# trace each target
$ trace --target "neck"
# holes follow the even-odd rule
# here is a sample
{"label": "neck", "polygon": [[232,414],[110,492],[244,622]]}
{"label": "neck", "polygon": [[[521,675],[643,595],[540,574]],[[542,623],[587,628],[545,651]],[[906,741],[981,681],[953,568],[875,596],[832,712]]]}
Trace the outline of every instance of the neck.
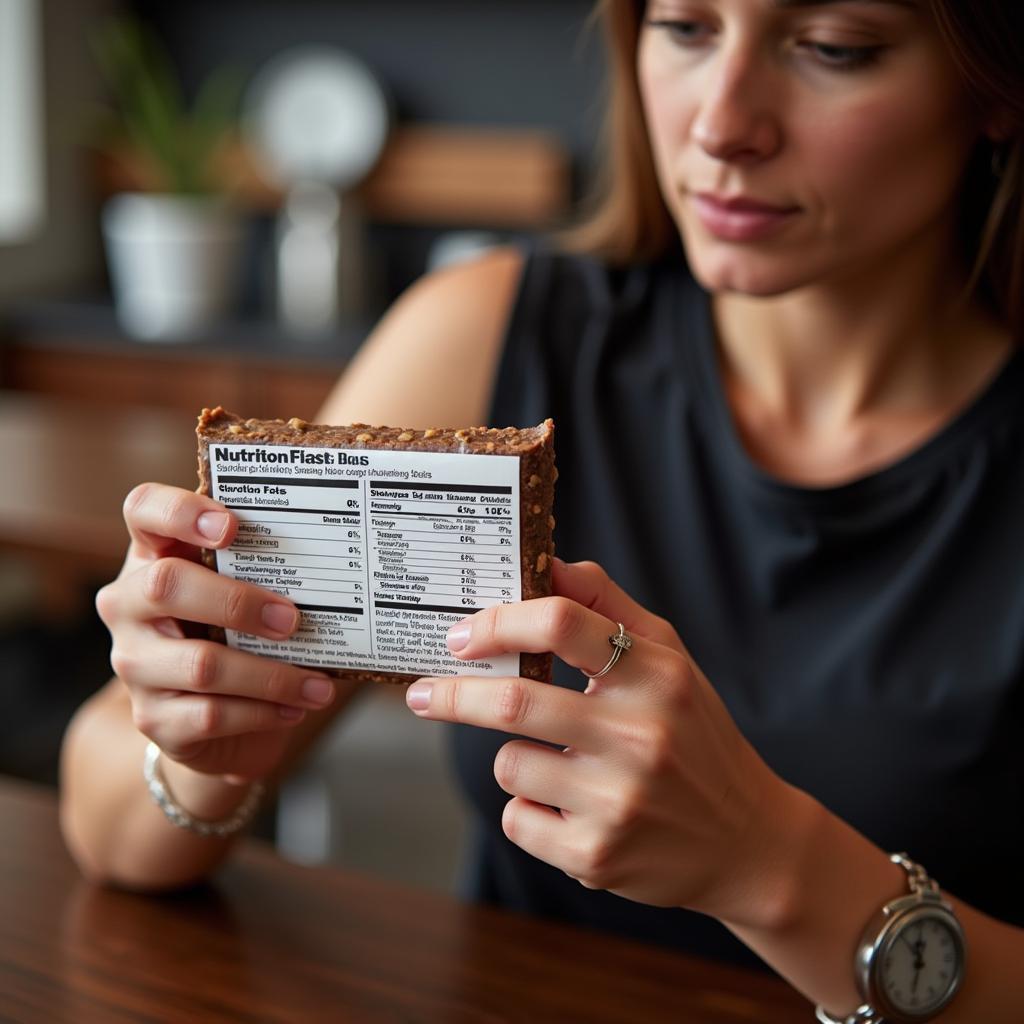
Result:
{"label": "neck", "polygon": [[878,263],[885,271],[837,281],[828,281],[767,299],[727,293],[714,296],[713,305],[726,384],[730,394],[759,409],[761,417],[810,434],[827,434],[876,413],[912,413],[953,405],[979,388],[1005,356],[1010,344],[1008,333],[980,308],[961,301],[963,278],[938,262],[933,254],[950,251],[929,238],[919,247]]}

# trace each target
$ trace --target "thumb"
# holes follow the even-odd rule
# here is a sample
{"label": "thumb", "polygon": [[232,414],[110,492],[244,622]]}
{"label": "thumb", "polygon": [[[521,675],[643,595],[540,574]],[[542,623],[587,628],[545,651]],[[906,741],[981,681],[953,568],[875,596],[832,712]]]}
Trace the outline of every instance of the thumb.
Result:
{"label": "thumb", "polygon": [[651,613],[619,587],[598,563],[591,561],[568,563],[557,557],[552,559],[552,593],[575,601],[615,622],[621,622],[627,632],[668,646],[680,653],[685,653],[684,647],[674,627],[666,620]]}

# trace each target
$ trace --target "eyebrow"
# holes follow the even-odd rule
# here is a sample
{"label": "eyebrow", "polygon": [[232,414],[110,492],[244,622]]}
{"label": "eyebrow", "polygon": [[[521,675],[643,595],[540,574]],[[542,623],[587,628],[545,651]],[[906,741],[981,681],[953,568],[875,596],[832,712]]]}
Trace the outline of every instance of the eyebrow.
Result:
{"label": "eyebrow", "polygon": [[774,6],[779,9],[802,8],[806,7],[825,6],[848,3],[869,3],[913,9],[919,5],[915,0],[772,0]]}

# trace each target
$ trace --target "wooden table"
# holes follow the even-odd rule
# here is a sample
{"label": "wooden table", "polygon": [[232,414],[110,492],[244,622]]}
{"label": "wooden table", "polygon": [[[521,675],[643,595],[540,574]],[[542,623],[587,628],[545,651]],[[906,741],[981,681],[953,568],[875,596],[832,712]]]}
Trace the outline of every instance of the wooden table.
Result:
{"label": "wooden table", "polygon": [[108,1022],[320,1022],[530,1022],[724,1024],[795,1024],[814,1019],[807,1003],[780,981],[590,932],[457,903],[445,897],[329,868],[302,868],[286,863],[250,840],[211,885],[175,895],[149,897],[96,888],[81,879],[60,842],[53,792],[0,778],[0,1020],[14,1024],[104,1024]]}

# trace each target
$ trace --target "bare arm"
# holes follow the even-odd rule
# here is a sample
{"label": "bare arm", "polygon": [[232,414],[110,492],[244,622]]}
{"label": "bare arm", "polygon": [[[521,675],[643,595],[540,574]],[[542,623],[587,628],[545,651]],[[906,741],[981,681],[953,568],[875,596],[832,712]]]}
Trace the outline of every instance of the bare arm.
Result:
{"label": "bare arm", "polygon": [[475,263],[444,270],[413,285],[382,320],[326,400],[319,418],[328,424],[357,422],[415,428],[483,425],[488,412],[493,381],[510,310],[521,272],[522,256],[515,250],[501,249]]}
{"label": "bare arm", "polygon": [[[804,793],[783,785],[779,790],[788,794],[771,804],[778,823],[773,831],[777,844],[764,842],[761,851],[767,866],[763,876],[763,923],[728,924],[735,934],[811,1000],[825,1005],[835,1015],[851,1014],[861,1001],[854,986],[853,951],[865,924],[882,904],[908,892],[906,874],[871,842]],[[990,917],[947,894],[965,930],[969,958],[964,984],[948,1010],[936,1019],[948,1024],[984,1021],[995,1024],[1019,1021],[1024,995],[1024,978],[1019,967],[1024,960],[1024,930]]]}
{"label": "bare arm", "polygon": [[[142,757],[148,737],[134,724],[130,691],[116,676],[79,709],[66,732],[61,756],[61,825],[70,850],[85,875],[94,881],[141,889],[165,889],[190,884],[204,877],[220,863],[234,842],[233,838],[202,837],[170,825],[148,795],[142,777]],[[203,821],[228,817],[248,792],[246,786],[226,782],[223,776],[195,770],[164,755],[161,770],[177,802]],[[276,767],[266,778],[271,785],[282,777],[356,694],[356,686],[336,683],[336,695],[328,711],[307,713],[306,718],[284,736],[285,748]]]}
{"label": "bare arm", "polygon": [[[149,798],[140,773],[147,736],[162,746],[164,776],[177,801],[198,819],[217,820],[231,814],[247,790],[224,776],[279,780],[357,692],[352,685],[335,681],[329,706],[321,707],[303,698],[302,685],[309,673],[188,636],[181,622],[200,621],[269,635],[261,623],[265,603],[293,607],[285,599],[210,572],[198,563],[199,546],[226,546],[234,535],[233,518],[217,541],[206,539],[196,530],[200,516],[227,514],[211,499],[162,485],[148,485],[133,492],[125,506],[132,545],[119,578],[101,591],[96,603],[114,638],[112,660],[118,675],[78,710],[66,733],[61,756],[61,822],[69,848],[84,872],[93,879],[146,890],[188,884],[210,873],[230,850],[232,839],[203,838],[169,824]],[[327,400],[317,419],[329,423],[366,422],[407,426],[476,425],[485,421],[496,364],[521,266],[520,254],[505,249],[472,264],[441,272],[414,285],[386,315]]]}

